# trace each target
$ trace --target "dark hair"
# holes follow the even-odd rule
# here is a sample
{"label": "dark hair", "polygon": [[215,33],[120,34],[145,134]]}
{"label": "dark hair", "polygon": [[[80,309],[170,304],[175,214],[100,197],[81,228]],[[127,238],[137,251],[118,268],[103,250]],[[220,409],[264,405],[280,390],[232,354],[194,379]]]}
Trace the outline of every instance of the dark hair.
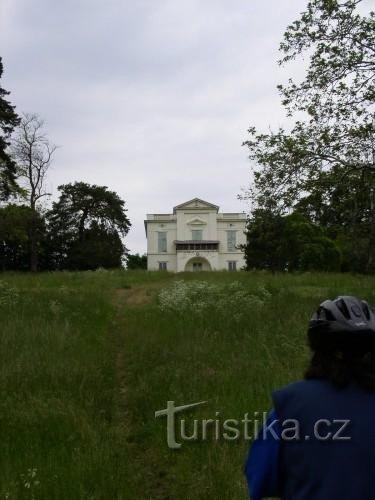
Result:
{"label": "dark hair", "polygon": [[308,367],[305,373],[305,379],[326,379],[339,388],[344,388],[351,384],[355,384],[364,389],[370,391],[375,391],[375,352],[356,352],[352,353],[348,351],[343,352],[339,351],[326,352],[314,351]]}

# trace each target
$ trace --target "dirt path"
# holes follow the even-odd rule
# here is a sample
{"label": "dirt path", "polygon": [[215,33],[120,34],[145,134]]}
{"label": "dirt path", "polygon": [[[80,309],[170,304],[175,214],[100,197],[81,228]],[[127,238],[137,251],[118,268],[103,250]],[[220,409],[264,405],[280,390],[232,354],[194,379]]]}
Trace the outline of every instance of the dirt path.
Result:
{"label": "dirt path", "polygon": [[128,390],[126,373],[126,311],[130,308],[139,308],[154,301],[157,293],[163,285],[163,283],[145,285],[128,289],[115,289],[112,300],[115,307],[114,326],[114,345],[116,360],[116,368],[117,390],[114,403],[115,407],[114,417],[118,428],[129,440],[129,459],[136,464],[144,479],[142,483],[134,486],[138,489],[137,498],[151,500],[173,500],[168,491],[168,485],[165,479],[165,474],[160,468],[157,461],[154,457],[151,450],[138,449],[138,445],[132,442],[132,415],[127,403],[127,396]]}

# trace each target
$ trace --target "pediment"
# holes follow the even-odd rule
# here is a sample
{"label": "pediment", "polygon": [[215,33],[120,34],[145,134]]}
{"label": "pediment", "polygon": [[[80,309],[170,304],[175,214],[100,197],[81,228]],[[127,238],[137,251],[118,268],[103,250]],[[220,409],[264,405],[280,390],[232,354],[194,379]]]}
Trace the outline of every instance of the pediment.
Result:
{"label": "pediment", "polygon": [[213,208],[217,213],[219,208],[218,206],[198,198],[193,198],[195,199],[190,200],[175,207],[174,208],[174,213],[178,210],[186,210],[184,209],[191,210],[197,209],[201,210],[204,209],[208,209],[212,210]]}
{"label": "pediment", "polygon": [[207,223],[206,221],[198,217],[195,218],[188,221],[187,222],[188,225],[192,225],[196,226],[201,225],[206,225]]}

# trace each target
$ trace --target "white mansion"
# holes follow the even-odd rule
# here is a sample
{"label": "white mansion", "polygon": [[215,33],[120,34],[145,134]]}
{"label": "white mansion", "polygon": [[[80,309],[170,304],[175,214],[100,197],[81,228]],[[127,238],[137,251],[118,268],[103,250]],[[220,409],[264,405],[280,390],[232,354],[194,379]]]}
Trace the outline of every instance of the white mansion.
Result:
{"label": "white mansion", "polygon": [[148,214],[145,223],[147,242],[147,270],[191,271],[224,270],[237,271],[245,265],[244,256],[239,246],[247,241],[244,233],[246,222],[246,213],[219,213],[219,207],[195,197],[194,199],[174,207],[172,214]]}

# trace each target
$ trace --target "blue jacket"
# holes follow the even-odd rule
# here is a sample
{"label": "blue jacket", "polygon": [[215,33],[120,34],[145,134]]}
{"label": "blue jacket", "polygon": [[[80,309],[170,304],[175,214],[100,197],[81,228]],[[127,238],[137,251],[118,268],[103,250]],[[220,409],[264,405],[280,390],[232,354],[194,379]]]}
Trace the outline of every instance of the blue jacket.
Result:
{"label": "blue jacket", "polygon": [[268,418],[266,427],[271,425],[273,432],[260,432],[250,451],[245,469],[252,500],[257,500],[269,496],[277,496],[287,500],[375,500],[375,490],[373,476],[375,472],[375,394],[353,386],[340,391],[327,381],[319,380],[311,380],[297,382],[273,393],[274,408]]}

